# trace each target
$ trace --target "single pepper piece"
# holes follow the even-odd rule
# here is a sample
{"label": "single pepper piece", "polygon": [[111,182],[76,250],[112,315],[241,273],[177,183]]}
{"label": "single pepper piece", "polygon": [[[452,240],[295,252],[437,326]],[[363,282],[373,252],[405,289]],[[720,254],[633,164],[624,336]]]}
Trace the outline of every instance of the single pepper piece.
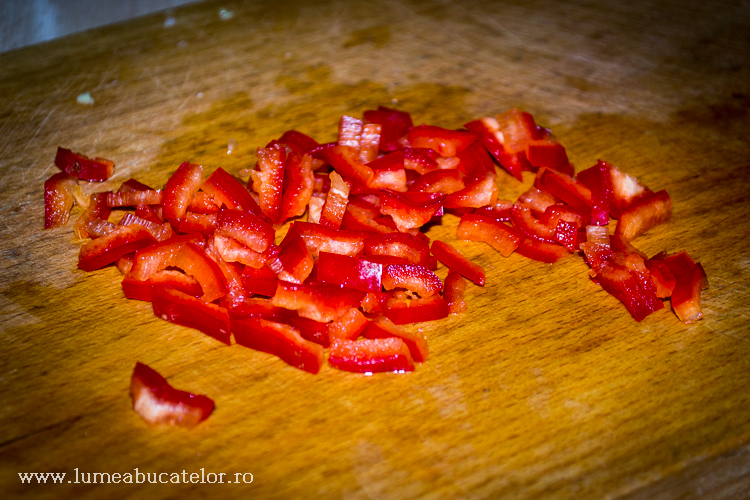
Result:
{"label": "single pepper piece", "polygon": [[147,422],[151,424],[162,424],[185,427],[193,427],[210,416],[215,406],[214,401],[203,395],[198,395],[185,391],[176,389],[169,384],[164,377],[151,368],[139,362],[135,366],[131,379],[130,393],[136,413]]}
{"label": "single pepper piece", "polygon": [[331,366],[340,370],[361,373],[390,372],[402,373],[414,371],[414,362],[406,344],[401,338],[390,337],[374,339],[348,340],[333,339],[328,360]]}
{"label": "single pepper piece", "polygon": [[485,284],[485,273],[481,266],[474,263],[465,257],[452,246],[440,240],[434,240],[431,247],[432,254],[436,256],[440,262],[453,270],[455,270],[481,287]]}
{"label": "single pepper piece", "polygon": [[119,226],[110,233],[90,241],[81,246],[79,253],[78,267],[83,270],[89,272],[103,267],[116,261],[124,255],[149,246],[157,242],[151,232],[139,225],[131,225],[127,226]]}
{"label": "single pepper piece", "polygon": [[73,194],[73,190],[76,184],[75,178],[65,172],[61,172],[53,175],[45,181],[44,186],[45,224],[45,229],[57,227],[65,225],[69,219],[71,210],[75,201]]}
{"label": "single pepper piece", "polygon": [[113,174],[114,164],[112,161],[98,157],[90,158],[86,156],[58,146],[54,164],[64,172],[79,179],[90,181],[103,181],[109,178]]}
{"label": "single pepper piece", "polygon": [[227,345],[231,345],[231,333],[229,316],[226,309],[215,304],[205,302],[195,297],[168,287],[157,287],[152,294],[152,306],[154,314],[158,317],[175,324],[196,329]]}

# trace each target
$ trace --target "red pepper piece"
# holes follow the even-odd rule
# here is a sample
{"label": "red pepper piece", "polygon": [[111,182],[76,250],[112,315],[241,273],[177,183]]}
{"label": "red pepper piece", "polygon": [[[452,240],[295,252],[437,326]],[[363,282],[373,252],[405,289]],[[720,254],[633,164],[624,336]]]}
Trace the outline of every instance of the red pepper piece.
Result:
{"label": "red pepper piece", "polygon": [[497,201],[498,190],[495,183],[496,173],[487,170],[481,169],[477,178],[467,183],[466,187],[445,197],[444,208],[457,208],[461,207],[476,208],[493,204]]}
{"label": "red pepper piece", "polygon": [[[161,207],[157,205],[136,205],[135,215],[155,223],[160,224],[164,222],[160,215],[161,211]],[[105,205],[106,203],[106,197],[105,199]]]}
{"label": "red pepper piece", "polygon": [[589,220],[593,204],[593,197],[590,189],[583,184],[568,176],[554,171],[547,168],[541,168],[535,180],[535,186],[539,189],[550,193],[572,207],[587,220]]}
{"label": "red pepper piece", "polygon": [[565,175],[572,176],[575,174],[573,166],[570,163],[564,146],[557,141],[546,138],[542,139],[531,139],[527,141],[525,150],[526,158],[533,167],[546,167],[551,168]]}
{"label": "red pepper piece", "polygon": [[494,219],[482,215],[472,214],[466,214],[460,220],[457,231],[457,238],[466,240],[479,241],[487,243],[500,252],[504,257],[508,257],[518,246],[524,238],[523,234],[517,229]]}
{"label": "red pepper piece", "polygon": [[328,337],[332,343],[334,339],[345,340],[355,340],[365,328],[369,321],[357,308],[353,307],[346,313],[336,320],[328,324],[327,331]]}
{"label": "red pepper piece", "polygon": [[241,209],[262,218],[265,218],[258,204],[247,189],[237,180],[220,167],[219,167],[201,184],[200,189],[206,193],[214,197],[219,205],[223,205],[231,209]]}
{"label": "red pepper piece", "polygon": [[668,266],[663,261],[650,259],[645,261],[645,265],[649,269],[652,278],[656,286],[656,292],[658,297],[663,298],[667,298],[671,296],[676,285],[676,281]]}
{"label": "red pepper piece", "polygon": [[245,266],[241,264],[233,262],[228,262],[222,259],[216,248],[215,240],[212,236],[207,242],[204,250],[207,256],[216,263],[224,276],[227,286],[227,292],[225,296],[220,299],[218,304],[230,311],[242,306],[253,294],[245,289],[242,274]]}
{"label": "red pepper piece", "polygon": [[218,213],[221,207],[220,205],[212,195],[200,190],[194,195],[187,211],[202,214],[213,214]]}
{"label": "red pepper piece", "polygon": [[439,293],[443,288],[443,284],[439,277],[426,267],[418,264],[392,264],[384,267],[382,274],[382,285],[387,290],[392,290],[395,288],[403,288],[416,293],[421,297],[429,297]]}
{"label": "red pepper piece", "polygon": [[153,290],[152,301],[153,312],[158,317],[175,324],[199,330],[204,333],[227,345],[231,345],[231,330],[229,316],[226,309],[218,305],[209,303],[180,291],[170,288],[158,287]]}
{"label": "red pepper piece", "polygon": [[622,237],[626,241],[631,241],[651,228],[655,226],[666,222],[670,219],[672,206],[672,200],[664,189],[656,193],[650,193],[642,196],[623,211],[616,227],[615,234]]}
{"label": "red pepper piece", "polygon": [[522,179],[523,163],[518,159],[517,155],[508,154],[503,147],[501,140],[499,138],[497,121],[493,118],[487,117],[480,120],[475,120],[465,124],[464,127],[477,135],[479,141],[508,172],[520,181]]}
{"label": "red pepper piece", "polygon": [[456,271],[480,286],[485,285],[485,273],[482,267],[472,262],[465,257],[452,246],[442,241],[434,240],[431,247],[432,254],[436,256],[438,260],[451,269]]}
{"label": "red pepper piece", "polygon": [[427,341],[421,333],[413,333],[405,330],[388,319],[381,317],[368,322],[362,334],[364,338],[369,339],[392,338],[400,338],[407,346],[413,360],[418,363],[422,363],[428,359],[429,354]]}
{"label": "red pepper piece", "polygon": [[289,365],[314,374],[318,373],[325,360],[325,354],[322,346],[304,339],[296,328],[289,325],[259,318],[247,318],[243,319],[232,319],[231,325],[237,344],[256,350],[274,355]]}
{"label": "red pepper piece", "polygon": [[675,287],[670,299],[672,308],[683,323],[689,324],[699,320],[703,315],[700,303],[700,299],[701,289],[708,287],[708,282],[706,274],[700,263],[697,263],[691,270],[675,275]]}
{"label": "red pepper piece", "polygon": [[226,295],[228,290],[226,279],[218,265],[193,243],[188,241],[177,250],[169,262],[170,266],[178,267],[194,277],[200,284],[203,291],[203,297],[200,299],[206,302],[211,302]]}
{"label": "red pepper piece", "polygon": [[163,216],[167,219],[177,219],[184,216],[192,200],[193,196],[201,186],[203,170],[201,165],[184,162],[180,166],[171,176],[168,180],[164,189],[164,193],[162,202]]}
{"label": "red pepper piece", "polygon": [[299,284],[294,284],[278,280],[276,291],[271,302],[276,306],[297,311],[300,316],[324,323],[332,321],[342,316],[352,307],[358,307],[365,293],[321,283]]}
{"label": "red pepper piece", "polygon": [[455,155],[460,161],[458,168],[465,175],[484,169],[495,173],[495,165],[486,147],[480,141],[476,141],[469,146]]}
{"label": "red pepper piece", "polygon": [[151,232],[139,225],[132,225],[128,226],[119,226],[110,233],[90,241],[80,247],[78,267],[83,270],[89,272],[103,267],[116,261],[124,255],[148,246],[156,242]]}
{"label": "red pepper piece", "polygon": [[443,298],[448,305],[449,311],[452,314],[457,314],[466,310],[467,306],[463,299],[466,286],[466,281],[460,273],[454,269],[451,269],[448,274],[445,281]]}
{"label": "red pepper piece", "polygon": [[196,297],[202,295],[202,289],[199,284],[194,278],[179,271],[171,270],[162,270],[155,273],[145,281],[137,280],[126,272],[122,282],[122,286],[123,292],[126,298],[136,300],[151,301],[154,290],[168,287]]}
{"label": "red pepper piece", "polygon": [[472,212],[475,214],[480,215],[494,219],[498,221],[508,222],[511,221],[511,214],[514,203],[508,200],[497,200],[494,204],[477,208]]}
{"label": "red pepper piece", "polygon": [[395,337],[377,339],[365,339],[353,341],[347,340],[335,340],[331,345],[331,349],[328,360],[330,365],[336,369],[358,373],[392,372],[401,373],[414,371],[414,362],[408,348],[402,339]]}
{"label": "red pepper piece", "polygon": [[363,118],[369,122],[378,123],[382,125],[380,144],[381,151],[393,151],[400,149],[399,140],[406,135],[413,124],[411,117],[409,113],[391,109],[381,106],[376,110],[368,110],[363,113]]}
{"label": "red pepper piece", "polygon": [[417,173],[421,175],[440,168],[436,160],[441,157],[439,154],[431,149],[425,148],[408,148],[404,150],[404,168]]}
{"label": "red pepper piece", "polygon": [[253,190],[259,194],[259,203],[262,213],[274,223],[279,223],[281,219],[283,186],[286,155],[285,149],[280,145],[275,145],[271,147],[258,148],[257,152],[258,160],[257,166],[258,170],[251,172]]}
{"label": "red pepper piece", "polygon": [[314,176],[312,169],[312,158],[308,155],[301,156],[293,153],[287,155],[284,171],[284,182],[281,206],[281,220],[284,221],[290,218],[301,216],[305,211],[313,192]]}
{"label": "red pepper piece", "polygon": [[91,237],[86,229],[86,225],[91,221],[98,219],[106,220],[112,212],[107,204],[107,193],[95,193],[90,196],[89,205],[79,217],[74,224],[74,230],[76,237],[82,239]]}
{"label": "red pepper piece", "polygon": [[292,235],[288,235],[281,244],[278,257],[270,261],[269,266],[278,276],[282,280],[294,283],[301,283],[306,280],[312,271],[314,266],[314,260],[307,249],[303,240],[298,234],[294,233]]}
{"label": "red pepper piece", "polygon": [[390,303],[381,314],[396,324],[406,324],[438,320],[449,316],[449,307],[447,302],[439,295],[434,295],[431,297],[413,299],[407,303],[401,302]]}
{"label": "red pepper piece", "polygon": [[416,236],[407,233],[393,232],[383,234],[377,234],[367,235],[365,241],[364,254],[370,256],[390,256],[403,258],[406,262],[425,265],[429,257],[429,240],[426,241]]}
{"label": "red pepper piece", "polygon": [[539,138],[539,128],[536,124],[531,114],[513,108],[495,116],[498,126],[498,130],[501,134],[502,138],[501,142],[506,152],[512,155],[526,151],[528,142]]}
{"label": "red pepper piece", "polygon": [[359,152],[360,146],[363,121],[357,118],[346,115],[343,115],[339,122],[337,144],[354,147]]}
{"label": "red pepper piece", "polygon": [[242,277],[244,288],[249,292],[261,295],[268,297],[272,297],[276,291],[278,279],[277,275],[270,269],[266,267],[262,267],[257,269],[247,266],[243,272]]}
{"label": "red pepper piece", "polygon": [[263,253],[274,243],[275,235],[275,231],[273,227],[251,213],[246,211],[230,209],[222,209],[218,215],[216,229],[216,234],[223,236],[228,236],[235,239],[255,252]]}
{"label": "red pepper piece", "polygon": [[476,135],[466,131],[460,131],[450,130],[435,126],[429,125],[420,125],[410,129],[407,135],[408,140],[413,148],[428,148],[435,151],[444,157],[451,157],[462,151],[478,139]]}
{"label": "red pepper piece", "polygon": [[525,236],[516,249],[516,253],[535,260],[546,263],[553,263],[569,254],[566,248],[556,243],[551,243],[538,240]]}
{"label": "red pepper piece", "polygon": [[147,205],[157,205],[163,203],[164,193],[160,190],[152,190],[131,190],[119,191],[115,193],[107,193],[107,205],[110,207],[115,207]]}
{"label": "red pepper piece", "polygon": [[290,227],[289,232],[295,232],[302,238],[309,252],[316,258],[321,251],[345,255],[356,256],[361,254],[365,246],[364,239],[364,235],[362,232],[339,229],[339,230],[307,222],[295,221]]}
{"label": "red pepper piece", "polygon": [[654,311],[663,308],[663,304],[655,293],[651,294],[648,291],[641,288],[635,276],[625,266],[612,266],[608,265],[603,268],[601,273],[597,276],[596,280],[605,290],[624,304],[628,311],[635,320],[639,322]]}
{"label": "red pepper piece", "polygon": [[210,416],[215,406],[214,401],[203,395],[197,395],[173,388],[163,377],[150,367],[138,362],[135,367],[131,378],[130,393],[136,413],[150,424],[165,424],[186,427],[193,427]]}
{"label": "red pepper piece", "polygon": [[290,130],[285,132],[277,142],[278,142],[287,146],[295,153],[299,155],[305,154],[319,146],[318,142],[305,134],[295,130]]}
{"label": "red pepper piece", "polygon": [[607,265],[609,259],[613,254],[610,243],[610,237],[608,228],[604,226],[599,226],[591,225],[586,227],[586,241],[579,244],[584,253],[585,259],[591,268],[590,275],[594,277],[601,272],[603,268]]}
{"label": "red pepper piece", "polygon": [[142,218],[128,211],[118,223],[119,226],[137,224],[149,230],[157,241],[163,241],[173,236],[173,232],[169,223],[164,223],[158,224]]}
{"label": "red pepper piece", "polygon": [[404,166],[404,155],[403,151],[395,151],[372,161],[367,164],[368,167],[372,168],[374,175],[369,184],[370,188],[382,188],[391,189],[395,191],[403,192],[407,190],[407,175]]}
{"label": "red pepper piece", "polygon": [[383,224],[378,219],[382,217],[377,207],[371,209],[358,204],[354,204],[350,201],[347,205],[342,222],[341,228],[345,230],[356,231],[361,231],[381,233],[389,233],[395,231],[395,227],[390,227],[389,225]]}
{"label": "red pepper piece", "polygon": [[592,208],[590,221],[589,223],[593,225],[604,225],[608,224],[614,194],[612,184],[611,171],[609,165],[599,160],[596,165],[577,174],[577,180],[590,189],[592,194]]}
{"label": "red pepper piece", "polygon": [[349,185],[336,171],[330,172],[331,187],[327,194],[325,203],[321,212],[319,224],[336,229],[340,228],[347,207],[350,189]]}
{"label": "red pepper piece", "polygon": [[633,176],[623,172],[613,165],[609,164],[610,176],[612,187],[612,203],[610,207],[610,214],[615,218],[620,218],[622,212],[638,198],[651,191]]}
{"label": "red pepper piece", "polygon": [[351,146],[341,145],[323,145],[311,152],[313,156],[320,158],[330,163],[339,174],[346,179],[352,181],[368,186],[374,175],[372,168],[362,163],[359,159],[359,153],[358,149]]}
{"label": "red pepper piece", "polygon": [[403,232],[420,227],[431,220],[433,216],[442,215],[442,205],[444,197],[443,195],[432,193],[401,193],[394,191],[385,189],[381,191],[381,203],[380,210],[382,214],[391,216],[399,230]]}
{"label": "red pepper piece", "polygon": [[54,163],[64,172],[79,179],[90,181],[103,181],[111,177],[115,165],[112,161],[99,157],[90,158],[79,153],[75,153],[70,150],[58,147]]}
{"label": "red pepper piece", "polygon": [[445,170],[437,170],[426,173],[413,182],[409,188],[410,191],[450,194],[462,190],[465,186],[461,172],[455,169],[447,169]]}
{"label": "red pepper piece", "polygon": [[359,158],[361,162],[366,164],[374,160],[378,157],[380,140],[382,132],[382,127],[380,124],[372,123],[367,123],[363,125],[362,130],[359,151],[360,151]]}
{"label": "red pepper piece", "polygon": [[320,251],[317,266],[317,279],[322,282],[346,287],[366,292],[371,291],[381,291],[381,279],[383,268],[381,264],[360,258]]}
{"label": "red pepper piece", "polygon": [[44,182],[45,225],[45,229],[57,227],[65,225],[68,221],[70,216],[70,211],[75,201],[73,194],[73,190],[76,184],[75,178],[63,171],[52,176]]}
{"label": "red pepper piece", "polygon": [[187,212],[184,216],[177,219],[172,219],[172,224],[176,227],[176,231],[183,234],[196,233],[206,236],[210,235],[216,230],[218,218],[218,214],[200,214],[189,212]]}

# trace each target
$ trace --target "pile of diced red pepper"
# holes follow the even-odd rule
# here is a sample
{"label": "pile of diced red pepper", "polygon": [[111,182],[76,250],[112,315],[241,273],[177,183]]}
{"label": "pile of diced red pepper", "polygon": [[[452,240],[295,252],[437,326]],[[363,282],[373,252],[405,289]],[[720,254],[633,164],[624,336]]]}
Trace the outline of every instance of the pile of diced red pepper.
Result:
{"label": "pile of diced red pepper", "polygon": [[[357,372],[410,371],[429,356],[424,336],[408,331],[399,325],[440,319],[464,310],[465,278],[483,287],[486,273],[445,241],[432,241],[420,230],[447,212],[460,216],[456,238],[485,242],[506,257],[514,252],[549,264],[580,250],[590,267],[591,278],[623,303],[636,321],[663,307],[667,296],[679,318],[686,323],[700,319],[700,289],[708,284],[702,267],[684,252],[648,258],[630,244],[635,237],[670,218],[672,201],[665,191],[654,192],[615,166],[602,162],[575,175],[563,146],[529,114],[516,109],[465,124],[461,131],[426,125],[413,126],[409,113],[381,107],[364,113],[363,118],[341,117],[337,142],[322,144],[294,129],[256,151],[258,160],[247,184],[218,167],[205,180],[202,166],[184,162],[160,190],[130,179],[116,191],[83,196],[76,189],[78,179],[101,181],[111,176],[114,163],[59,149],[55,162],[62,171],[45,182],[45,228],[64,225],[76,200],[85,209],[73,226],[78,238],[91,238],[81,247],[78,266],[88,272],[114,263],[123,273],[122,288],[127,298],[151,301],[157,317],[199,330],[228,345],[232,342],[277,356],[291,365],[316,374],[325,362],[338,369]],[[520,180],[523,171],[536,172],[535,184],[515,201],[498,200],[497,165]],[[117,223],[109,221],[112,209],[130,209]],[[439,262],[450,269],[444,281],[435,274]],[[277,245],[278,229],[289,229]],[[610,217],[617,219],[615,231],[609,231]]]}

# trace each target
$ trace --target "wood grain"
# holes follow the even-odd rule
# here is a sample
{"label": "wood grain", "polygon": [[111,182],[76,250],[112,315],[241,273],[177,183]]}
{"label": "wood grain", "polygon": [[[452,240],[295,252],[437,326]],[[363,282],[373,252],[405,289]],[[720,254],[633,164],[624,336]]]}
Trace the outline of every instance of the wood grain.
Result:
{"label": "wood grain", "polygon": [[[708,498],[740,498],[748,494],[750,305],[749,198],[750,10],[744,2],[551,2],[436,1],[283,3],[208,3],[175,10],[176,25],[165,29],[162,16],[147,17],[0,55],[0,457],[0,491],[3,497],[80,498],[178,497],[283,498],[686,498],[709,492]],[[254,163],[254,149],[292,127],[325,141],[334,139],[338,117],[385,104],[412,112],[415,122],[457,127],[471,119],[521,106],[556,133],[579,170],[605,159],[636,176],[653,189],[667,189],[675,203],[671,222],[640,237],[635,244],[648,254],[685,249],[702,262],[711,282],[703,297],[704,320],[686,327],[668,308],[636,324],[619,303],[588,280],[583,260],[573,255],[550,267],[513,255],[507,259],[479,243],[455,242],[458,248],[487,270],[487,285],[467,288],[468,312],[436,323],[414,326],[428,337],[432,358],[410,375],[357,376],[326,368],[313,377],[262,353],[229,346],[154,317],[148,304],[123,299],[115,268],[86,274],[76,268],[78,246],[70,226],[43,232],[43,180],[56,170],[52,163],[57,145],[115,160],[117,173],[109,183],[87,186],[88,191],[108,189],[131,177],[160,186],[183,160],[202,163],[208,172],[220,166],[234,174]],[[153,366],[176,386],[212,396],[218,407],[210,419],[193,431],[148,428],[131,409],[127,385],[136,360]],[[253,473],[253,484],[21,484],[17,472],[134,472]],[[499,175],[500,197],[513,199],[530,184]],[[456,219],[448,217],[427,235],[454,242]],[[76,105],[77,94],[91,92],[94,106]],[[235,12],[229,21],[218,18],[219,6]]]}

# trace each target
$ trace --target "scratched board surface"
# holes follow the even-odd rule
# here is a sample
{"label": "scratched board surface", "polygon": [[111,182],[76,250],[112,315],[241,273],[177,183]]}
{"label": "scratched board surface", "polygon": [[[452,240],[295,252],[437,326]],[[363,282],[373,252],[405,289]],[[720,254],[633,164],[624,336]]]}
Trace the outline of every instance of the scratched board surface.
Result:
{"label": "scratched board surface", "polygon": [[[0,497],[6,498],[196,497],[287,498],[674,498],[702,493],[721,499],[747,493],[750,431],[749,253],[750,125],[750,9],[745,2],[636,2],[627,7],[613,0],[574,3],[408,0],[401,2],[206,2],[0,55]],[[505,258],[481,243],[455,241],[456,218],[448,216],[426,234],[452,243],[487,271],[487,285],[467,287],[468,312],[434,323],[410,326],[427,336],[431,357],[412,374],[361,376],[326,368],[313,377],[270,356],[237,346],[227,347],[202,334],[156,319],[147,303],[123,299],[116,268],[84,273],[76,268],[78,248],[71,226],[43,231],[43,181],[57,170],[52,161],[58,145],[116,161],[115,176],[95,190],[113,189],[130,177],[160,187],[182,161],[200,162],[208,173],[221,166],[233,175],[255,164],[255,149],[293,127],[323,142],[333,140],[341,114],[357,115],[380,104],[411,112],[415,122],[456,128],[470,120],[519,106],[556,133],[579,171],[605,159],[674,198],[672,221],[636,239],[635,245],[648,254],[685,249],[704,265],[711,285],[703,294],[704,319],[686,327],[667,307],[639,323],[587,277],[587,265],[575,254],[549,266],[515,255]],[[217,402],[213,416],[193,430],[150,428],[130,409],[129,379],[136,360],[153,366],[175,386],[208,395]],[[74,481],[77,473],[135,473],[169,473],[171,484],[89,484]],[[501,198],[514,199],[533,182],[529,173],[521,183],[500,172],[497,182]],[[18,472],[65,472],[64,484],[22,485]],[[200,472],[219,474],[233,484],[191,484]],[[236,473],[252,473],[252,484],[236,484]],[[75,97],[88,91],[94,104],[78,104]]]}

